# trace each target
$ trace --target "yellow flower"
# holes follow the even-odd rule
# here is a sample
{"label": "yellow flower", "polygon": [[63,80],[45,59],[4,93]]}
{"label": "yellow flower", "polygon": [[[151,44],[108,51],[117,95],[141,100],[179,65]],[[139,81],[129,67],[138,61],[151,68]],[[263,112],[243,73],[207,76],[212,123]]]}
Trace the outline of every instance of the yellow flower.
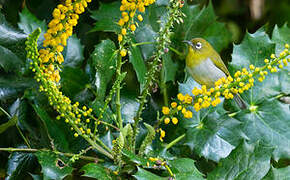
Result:
{"label": "yellow flower", "polygon": [[130,25],[131,32],[132,30],[134,32],[136,29],[136,25],[132,24],[133,25]]}
{"label": "yellow flower", "polygon": [[172,118],[172,122],[175,126],[178,122],[178,119],[175,117]]}
{"label": "yellow flower", "polygon": [[170,122],[170,118],[166,117],[164,120],[165,125],[166,124],[169,124]]}
{"label": "yellow flower", "polygon": [[121,31],[122,36],[123,35],[126,35],[126,29],[124,27]]}
{"label": "yellow flower", "polygon": [[176,108],[177,107],[177,103],[176,102],[172,102],[171,105],[172,108]]}
{"label": "yellow flower", "polygon": [[138,20],[142,22],[143,20],[143,19],[142,15],[139,15],[137,16]]}
{"label": "yellow flower", "polygon": [[120,55],[123,57],[126,56],[127,52],[125,49],[123,49],[120,51]]}
{"label": "yellow flower", "polygon": [[168,115],[170,111],[170,109],[168,107],[164,106],[162,108],[162,112],[164,115]]}

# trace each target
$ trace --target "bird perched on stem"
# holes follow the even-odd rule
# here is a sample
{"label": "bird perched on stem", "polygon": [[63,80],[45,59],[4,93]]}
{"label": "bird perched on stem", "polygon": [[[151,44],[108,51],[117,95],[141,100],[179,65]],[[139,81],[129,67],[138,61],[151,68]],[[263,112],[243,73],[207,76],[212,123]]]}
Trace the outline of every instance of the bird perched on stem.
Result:
{"label": "bird perched on stem", "polygon": [[[226,77],[230,75],[228,70],[220,56],[211,45],[210,43],[205,40],[201,38],[195,38],[190,41],[185,40],[184,42],[188,44],[188,53],[186,57],[186,68],[189,73],[195,81],[202,85],[206,85],[206,87],[210,88],[215,86],[215,82],[223,77]],[[234,99],[239,107],[242,109],[246,109],[246,104],[241,98],[239,94],[234,95]]]}

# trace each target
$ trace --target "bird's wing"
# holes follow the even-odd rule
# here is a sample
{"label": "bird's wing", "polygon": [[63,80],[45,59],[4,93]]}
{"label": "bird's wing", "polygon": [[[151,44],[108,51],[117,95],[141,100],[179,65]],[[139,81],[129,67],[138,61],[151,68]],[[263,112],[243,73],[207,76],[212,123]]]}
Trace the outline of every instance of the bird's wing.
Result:
{"label": "bird's wing", "polygon": [[228,76],[230,75],[229,71],[228,70],[220,56],[217,54],[212,57],[211,58],[215,66],[220,69]]}

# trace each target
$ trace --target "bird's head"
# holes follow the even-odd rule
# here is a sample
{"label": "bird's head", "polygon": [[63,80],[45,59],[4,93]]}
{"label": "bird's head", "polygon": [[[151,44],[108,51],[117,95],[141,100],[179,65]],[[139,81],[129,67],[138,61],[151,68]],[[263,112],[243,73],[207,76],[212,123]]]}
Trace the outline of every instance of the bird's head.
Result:
{"label": "bird's head", "polygon": [[188,44],[188,53],[192,53],[196,56],[205,56],[211,54],[209,53],[213,53],[214,49],[213,48],[210,44],[210,43],[205,40],[206,39],[200,38],[194,38],[190,41],[186,40],[182,42]]}

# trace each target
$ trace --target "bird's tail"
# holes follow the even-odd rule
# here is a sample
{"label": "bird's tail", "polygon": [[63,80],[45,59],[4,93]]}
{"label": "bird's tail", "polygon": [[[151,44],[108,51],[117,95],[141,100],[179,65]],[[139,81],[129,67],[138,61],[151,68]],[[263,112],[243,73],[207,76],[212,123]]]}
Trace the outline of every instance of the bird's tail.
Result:
{"label": "bird's tail", "polygon": [[244,101],[239,94],[236,94],[234,97],[234,99],[236,103],[239,107],[241,109],[246,109],[247,107],[246,103]]}

